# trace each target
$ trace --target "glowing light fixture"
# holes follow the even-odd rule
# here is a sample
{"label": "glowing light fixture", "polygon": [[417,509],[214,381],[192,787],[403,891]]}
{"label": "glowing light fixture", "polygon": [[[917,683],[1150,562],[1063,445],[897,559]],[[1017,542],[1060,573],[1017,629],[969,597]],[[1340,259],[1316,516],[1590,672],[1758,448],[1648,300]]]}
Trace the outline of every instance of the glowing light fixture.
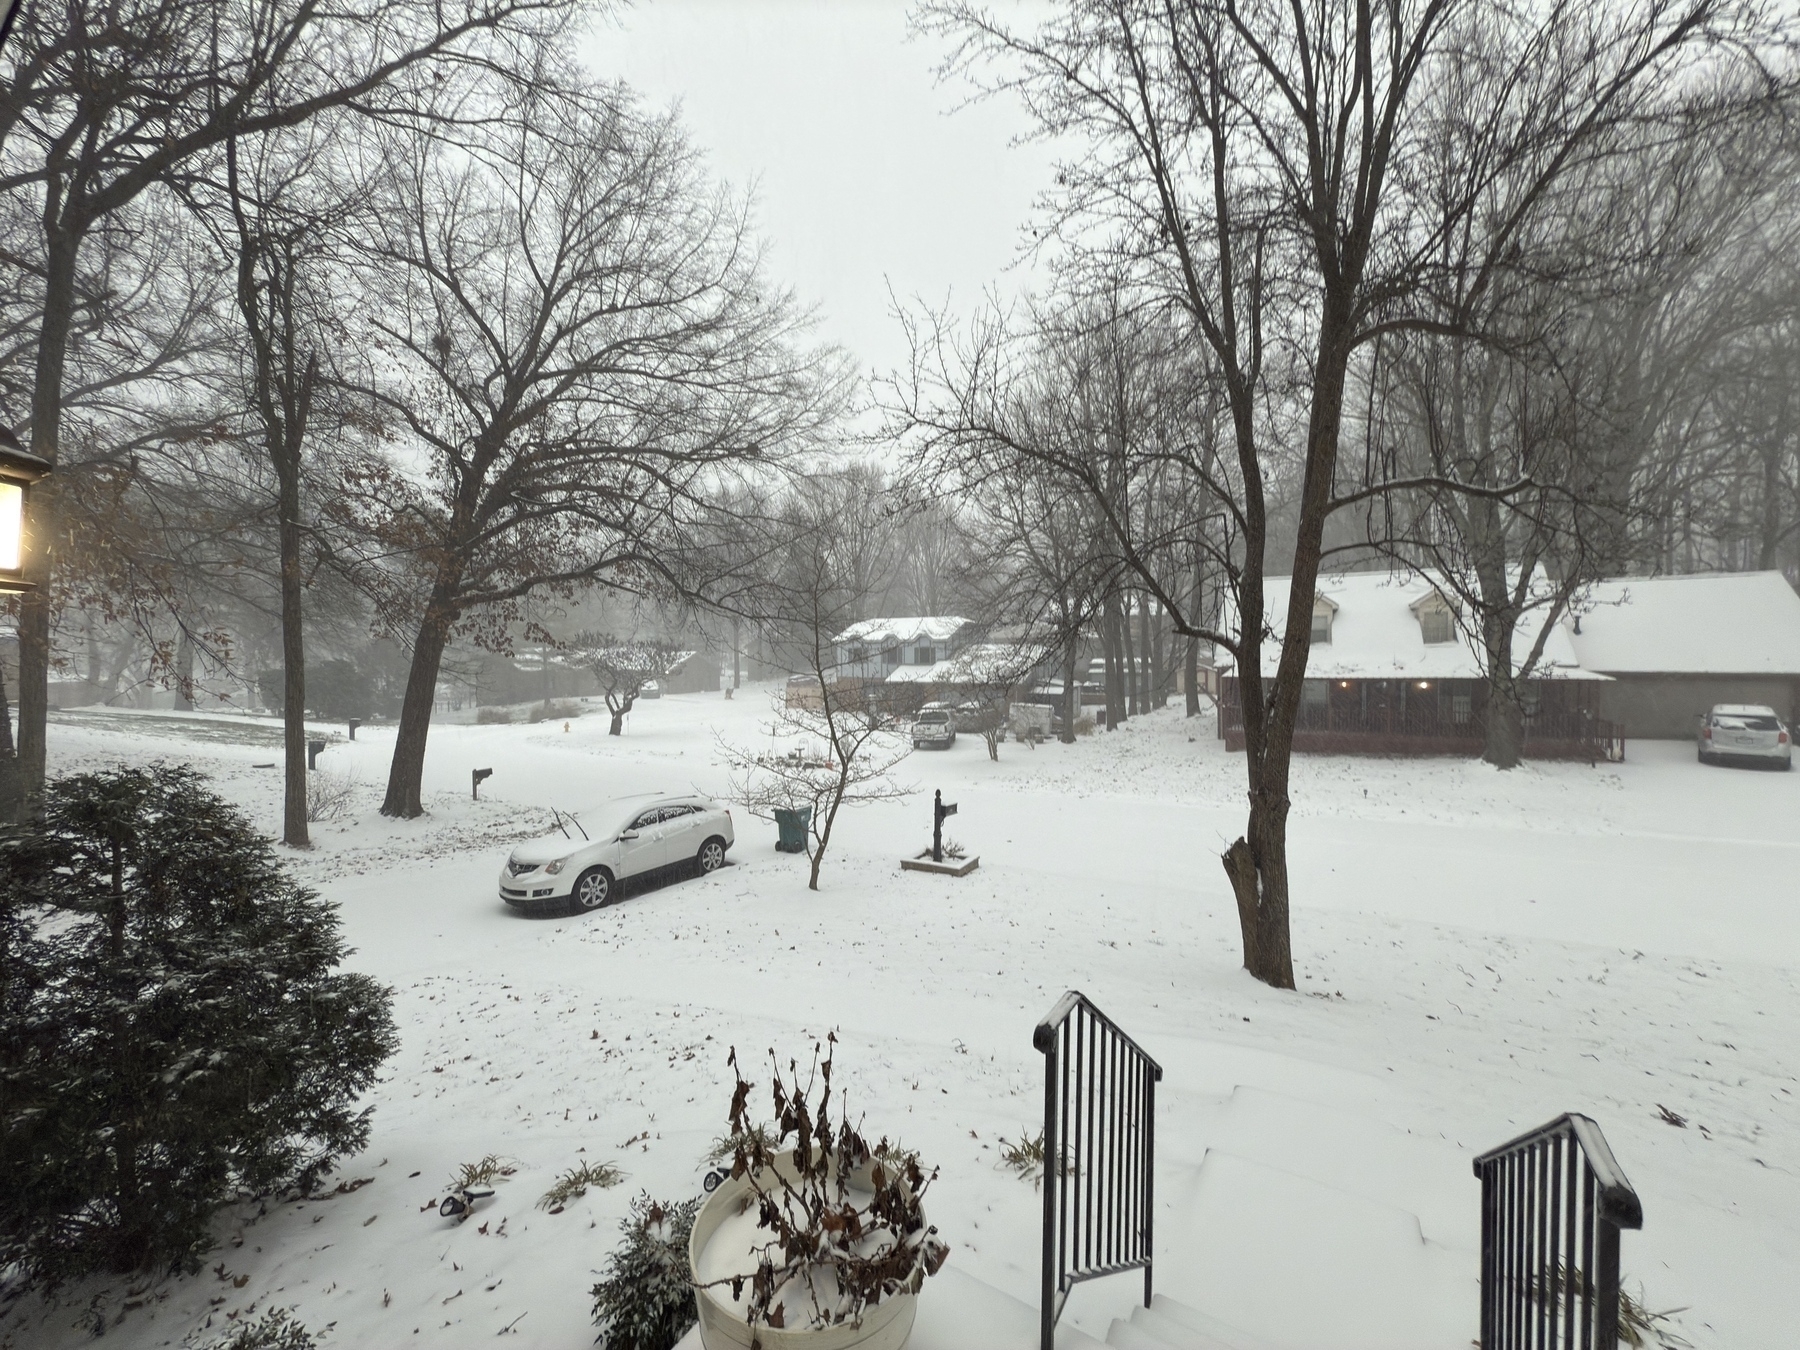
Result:
{"label": "glowing light fixture", "polygon": [[48,474],[52,467],[48,462],[24,450],[14,436],[4,428],[0,428],[0,592],[20,592],[32,589],[32,584],[23,579],[29,488]]}

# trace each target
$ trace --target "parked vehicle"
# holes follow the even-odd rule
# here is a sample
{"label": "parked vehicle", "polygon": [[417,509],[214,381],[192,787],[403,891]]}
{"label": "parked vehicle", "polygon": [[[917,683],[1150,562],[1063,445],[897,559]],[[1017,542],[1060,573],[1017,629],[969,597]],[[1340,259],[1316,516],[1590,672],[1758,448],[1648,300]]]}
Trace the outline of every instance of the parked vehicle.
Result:
{"label": "parked vehicle", "polygon": [[822,709],[824,705],[823,685],[816,675],[797,674],[789,677],[785,691],[785,701],[787,707]]}
{"label": "parked vehicle", "polygon": [[637,696],[641,700],[653,700],[660,699],[663,695],[659,684],[655,681],[646,681],[640,689]]}
{"label": "parked vehicle", "polygon": [[1051,705],[1039,703],[1016,703],[1011,706],[1009,717],[1009,729],[1016,739],[1036,738],[1045,739],[1055,734],[1057,717]]}
{"label": "parked vehicle", "polygon": [[1718,764],[1734,760],[1772,765],[1787,771],[1792,765],[1792,735],[1772,707],[1754,705],[1718,705],[1702,718],[1698,738],[1698,758],[1701,763]]}
{"label": "parked vehicle", "polygon": [[951,711],[942,705],[928,705],[917,714],[912,729],[912,740],[915,749],[948,749],[955,743],[956,733]]}
{"label": "parked vehicle", "polygon": [[515,847],[499,877],[499,897],[508,905],[522,910],[545,911],[595,909],[616,901],[620,882],[666,868],[686,867],[704,874],[719,869],[735,839],[731,813],[710,798],[694,795],[641,794],[616,800],[580,816],[560,816],[558,832]]}

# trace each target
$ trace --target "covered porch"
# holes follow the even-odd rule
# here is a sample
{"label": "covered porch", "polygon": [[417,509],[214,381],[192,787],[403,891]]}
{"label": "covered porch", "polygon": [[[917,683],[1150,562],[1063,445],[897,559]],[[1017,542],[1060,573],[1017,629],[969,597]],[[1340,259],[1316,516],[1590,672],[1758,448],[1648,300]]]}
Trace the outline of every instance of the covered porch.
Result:
{"label": "covered porch", "polygon": [[[1483,747],[1488,684],[1480,679],[1381,679],[1340,677],[1305,680],[1293,748],[1300,752],[1479,756]],[[1595,681],[1565,678],[1529,681],[1523,752],[1529,758],[1618,762],[1623,759],[1623,729],[1594,715]],[[1221,680],[1218,728],[1228,751],[1242,750],[1245,744],[1239,679],[1228,675]]]}

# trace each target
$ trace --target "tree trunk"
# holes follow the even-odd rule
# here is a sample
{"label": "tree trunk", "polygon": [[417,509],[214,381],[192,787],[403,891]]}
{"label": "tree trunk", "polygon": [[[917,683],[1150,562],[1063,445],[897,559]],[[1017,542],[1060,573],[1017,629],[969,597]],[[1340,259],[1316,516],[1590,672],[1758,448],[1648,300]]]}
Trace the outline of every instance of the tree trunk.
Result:
{"label": "tree trunk", "polygon": [[1119,640],[1120,617],[1117,593],[1112,591],[1103,602],[1102,627],[1102,641],[1104,665],[1104,687],[1107,730],[1111,733],[1125,716],[1120,667]]}
{"label": "tree trunk", "polygon": [[1244,953],[1243,967],[1254,977],[1277,988],[1294,989],[1289,926],[1289,880],[1287,868],[1285,827],[1289,805],[1285,791],[1252,789],[1246,834],[1231,844],[1222,857],[1237,902]]}
{"label": "tree trunk", "polygon": [[1523,713],[1507,682],[1490,678],[1484,719],[1485,733],[1483,761],[1502,769],[1516,768],[1521,762],[1524,736]]}
{"label": "tree trunk", "polygon": [[[1240,595],[1246,652],[1238,670],[1243,705],[1250,807],[1245,836],[1228,847],[1222,859],[1237,901],[1247,970],[1256,978],[1277,988],[1293,989],[1286,837],[1292,748],[1310,645],[1311,619],[1336,461],[1350,335],[1354,326],[1348,298],[1354,283],[1345,278],[1342,289],[1326,296],[1322,312],[1307,436],[1307,453],[1291,574],[1286,625],[1275,681],[1264,712],[1261,703],[1260,643],[1247,640],[1262,625],[1262,567],[1259,553],[1247,558]],[[1258,511],[1246,541],[1248,551],[1261,548],[1263,522]],[[1239,444],[1250,444],[1250,433],[1239,427]]]}
{"label": "tree trunk", "polygon": [[438,674],[455,616],[447,599],[455,587],[448,579],[440,579],[428,604],[417,636],[401,709],[388,785],[381,812],[390,817],[415,818],[422,814],[421,794],[423,766]]}
{"label": "tree trunk", "polygon": [[1186,641],[1185,662],[1185,716],[1190,717],[1199,716],[1200,706],[1198,685],[1198,638],[1189,637]]}
{"label": "tree trunk", "polygon": [[13,736],[10,707],[6,695],[3,668],[0,668],[0,821],[18,820],[21,788],[19,764]]}
{"label": "tree trunk", "polygon": [[1072,744],[1076,738],[1075,723],[1080,711],[1079,693],[1076,683],[1076,669],[1078,654],[1079,632],[1071,632],[1066,642],[1063,667],[1063,725],[1059,740],[1066,744]]}
{"label": "tree trunk", "polygon": [[1120,645],[1124,686],[1125,713],[1127,717],[1136,716],[1146,711],[1140,697],[1140,675],[1138,655],[1132,638],[1132,617],[1129,603],[1123,606],[1119,621]]}
{"label": "tree trunk", "polygon": [[[291,461],[278,467],[281,634],[283,661],[284,790],[283,843],[296,848],[309,848],[305,710],[305,663],[303,625],[303,597],[298,466]],[[412,800],[417,801],[416,783]],[[435,688],[435,668],[431,677]]]}
{"label": "tree trunk", "polygon": [[[24,578],[35,586],[20,597],[17,629],[19,649],[19,700],[18,756],[20,775],[19,820],[39,814],[45,773],[50,652],[52,557],[59,513],[58,481],[53,474],[32,488],[32,512],[24,560]],[[46,231],[44,308],[38,338],[32,407],[31,452],[54,465],[58,461],[64,368],[75,297],[76,256],[81,234],[66,225]]]}
{"label": "tree trunk", "polygon": [[622,724],[625,713],[623,709],[610,711],[610,721],[608,734],[612,736],[620,736],[622,732]]}

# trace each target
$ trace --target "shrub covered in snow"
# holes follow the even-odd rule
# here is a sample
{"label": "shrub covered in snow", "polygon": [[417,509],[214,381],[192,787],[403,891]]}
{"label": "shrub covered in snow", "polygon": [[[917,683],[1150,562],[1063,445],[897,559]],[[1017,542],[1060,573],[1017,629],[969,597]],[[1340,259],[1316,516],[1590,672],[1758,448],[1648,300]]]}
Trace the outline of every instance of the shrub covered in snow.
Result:
{"label": "shrub covered in snow", "polygon": [[286,1309],[275,1309],[252,1321],[246,1320],[229,1329],[217,1337],[204,1343],[202,1350],[315,1350],[319,1340]]}
{"label": "shrub covered in snow", "polygon": [[97,1270],[192,1268],[211,1245],[209,1220],[218,1206],[239,1195],[312,1188],[338,1157],[365,1145],[370,1122],[354,1105],[396,1043],[388,992],[367,977],[337,970],[346,953],[334,908],[288,878],[267,840],[190,769],[158,766],[69,776],[48,787],[43,822],[0,839],[0,1016],[0,1081],[6,1106],[0,1126],[0,1260],[51,1282]]}
{"label": "shrub covered in snow", "polygon": [[599,1281],[593,1288],[595,1322],[601,1329],[600,1342],[609,1350],[670,1350],[697,1320],[688,1248],[694,1220],[701,1204],[699,1197],[677,1205],[664,1205],[641,1193],[620,1225],[625,1241],[608,1256]]}

